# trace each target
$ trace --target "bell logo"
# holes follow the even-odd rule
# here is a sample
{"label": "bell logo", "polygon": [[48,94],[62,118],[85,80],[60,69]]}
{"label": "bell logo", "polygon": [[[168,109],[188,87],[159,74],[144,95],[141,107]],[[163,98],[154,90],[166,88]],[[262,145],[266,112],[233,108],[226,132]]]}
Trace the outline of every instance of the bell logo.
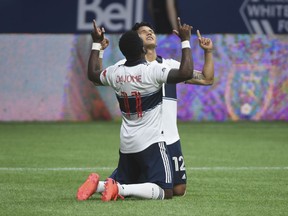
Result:
{"label": "bell logo", "polygon": [[[93,30],[92,19],[95,18],[98,26],[102,26],[109,32],[118,32],[130,30],[135,22],[141,22],[143,19],[143,0],[136,0],[138,1],[130,0],[123,0],[123,4],[119,3],[119,1],[114,2],[110,1],[106,7],[101,6],[103,0],[94,0],[87,2],[87,0],[78,0],[77,25],[77,30],[82,31]],[[94,16],[88,20],[88,15]]]}
{"label": "bell logo", "polygon": [[270,35],[277,34],[288,34],[288,0],[244,0],[243,4],[241,5],[240,12],[242,18],[245,24],[248,29],[249,33],[254,34],[266,34]]}

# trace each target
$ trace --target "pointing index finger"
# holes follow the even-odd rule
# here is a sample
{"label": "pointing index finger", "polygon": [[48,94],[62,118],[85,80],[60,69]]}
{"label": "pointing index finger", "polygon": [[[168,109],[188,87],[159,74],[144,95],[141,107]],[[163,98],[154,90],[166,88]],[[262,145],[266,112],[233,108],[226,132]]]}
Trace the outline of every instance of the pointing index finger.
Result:
{"label": "pointing index finger", "polygon": [[97,26],[96,21],[97,20],[93,19],[93,24],[95,31],[97,28]]}
{"label": "pointing index finger", "polygon": [[202,37],[199,30],[197,30],[197,35],[200,40]]}
{"label": "pointing index finger", "polygon": [[182,26],[181,23],[180,17],[178,17],[177,20],[178,29]]}

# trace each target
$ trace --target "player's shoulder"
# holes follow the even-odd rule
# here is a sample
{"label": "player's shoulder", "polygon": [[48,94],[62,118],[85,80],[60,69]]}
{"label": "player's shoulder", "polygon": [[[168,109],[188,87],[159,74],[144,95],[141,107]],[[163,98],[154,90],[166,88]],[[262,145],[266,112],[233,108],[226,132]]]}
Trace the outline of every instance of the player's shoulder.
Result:
{"label": "player's shoulder", "polygon": [[169,59],[162,58],[162,62],[165,64],[169,65],[171,67],[179,67],[180,63],[179,61],[169,58]]}
{"label": "player's shoulder", "polygon": [[113,65],[119,66],[120,65],[124,65],[126,61],[126,59],[122,59],[120,60]]}
{"label": "player's shoulder", "polygon": [[156,63],[160,64],[164,64],[172,68],[178,68],[180,66],[180,62],[178,62],[178,61],[171,58],[166,59],[158,55],[155,61],[154,61],[150,63],[158,64]]}
{"label": "player's shoulder", "polygon": [[108,75],[109,73],[109,76],[113,75],[117,73],[118,69],[119,68],[123,67],[124,64],[113,64],[115,65],[111,65],[107,67],[103,70],[104,73],[102,74]]}

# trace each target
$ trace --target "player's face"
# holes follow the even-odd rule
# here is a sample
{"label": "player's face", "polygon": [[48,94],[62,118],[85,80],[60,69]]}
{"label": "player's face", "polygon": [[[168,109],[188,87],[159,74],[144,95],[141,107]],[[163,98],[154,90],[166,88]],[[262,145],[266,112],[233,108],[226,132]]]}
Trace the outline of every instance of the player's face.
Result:
{"label": "player's face", "polygon": [[144,26],[140,27],[137,31],[137,32],[142,40],[143,40],[144,46],[147,49],[151,48],[155,48],[157,44],[156,36],[153,30],[147,26]]}

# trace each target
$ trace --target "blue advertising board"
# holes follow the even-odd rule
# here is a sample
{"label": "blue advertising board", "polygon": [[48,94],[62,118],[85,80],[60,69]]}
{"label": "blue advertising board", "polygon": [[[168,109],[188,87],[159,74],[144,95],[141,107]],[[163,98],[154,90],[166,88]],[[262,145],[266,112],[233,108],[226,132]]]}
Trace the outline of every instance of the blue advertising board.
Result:
{"label": "blue advertising board", "polygon": [[[153,22],[147,10],[147,0],[52,0],[48,1],[40,0],[0,0],[0,33],[86,33],[92,30],[92,20],[96,18],[98,25],[105,27],[107,33],[121,33],[131,28],[135,22],[145,21]],[[192,25],[195,29],[199,29],[203,32],[208,34],[219,33],[246,34],[288,34],[288,0],[203,0],[199,1],[185,0],[176,0],[178,5],[179,13],[182,21]]]}

